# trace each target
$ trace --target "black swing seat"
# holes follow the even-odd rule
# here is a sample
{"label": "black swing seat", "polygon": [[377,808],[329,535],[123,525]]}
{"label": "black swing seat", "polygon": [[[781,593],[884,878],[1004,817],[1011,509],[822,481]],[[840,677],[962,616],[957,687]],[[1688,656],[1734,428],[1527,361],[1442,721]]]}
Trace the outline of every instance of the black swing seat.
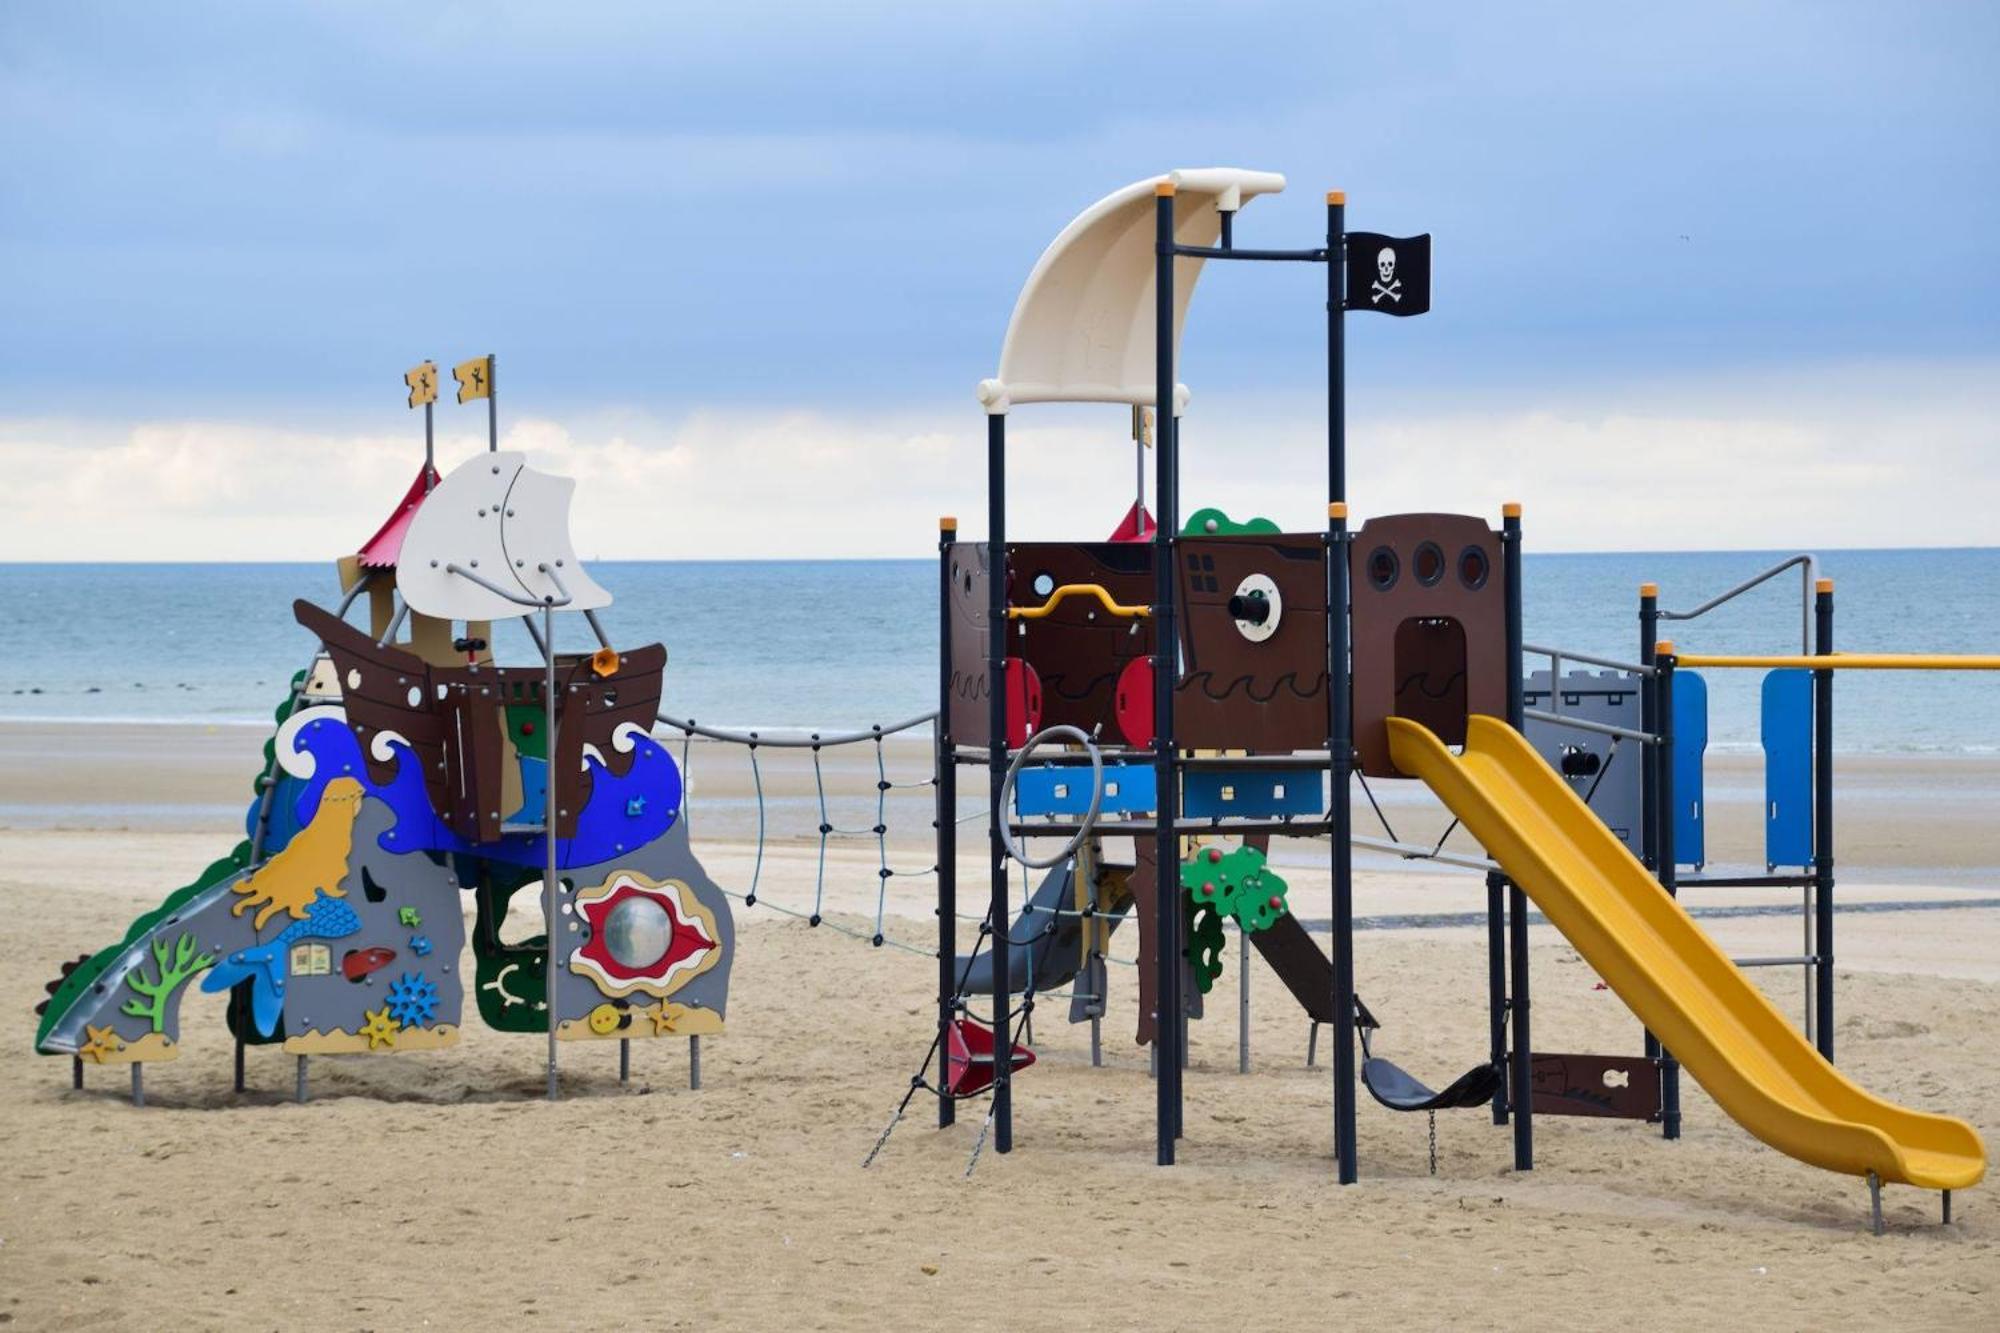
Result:
{"label": "black swing seat", "polygon": [[1431,1112],[1444,1109],[1470,1108],[1490,1104],[1501,1085],[1500,1072],[1491,1063],[1470,1069],[1442,1091],[1435,1091],[1386,1058],[1372,1056],[1370,1036],[1381,1025],[1356,995],[1356,1024],[1363,1048],[1362,1081],[1376,1101],[1391,1110],[1403,1112]]}
{"label": "black swing seat", "polygon": [[1469,1070],[1442,1091],[1435,1091],[1389,1060],[1372,1056],[1362,1063],[1361,1077],[1369,1092],[1380,1104],[1394,1111],[1413,1112],[1476,1107],[1489,1104],[1500,1087],[1499,1075],[1492,1065],[1481,1065]]}

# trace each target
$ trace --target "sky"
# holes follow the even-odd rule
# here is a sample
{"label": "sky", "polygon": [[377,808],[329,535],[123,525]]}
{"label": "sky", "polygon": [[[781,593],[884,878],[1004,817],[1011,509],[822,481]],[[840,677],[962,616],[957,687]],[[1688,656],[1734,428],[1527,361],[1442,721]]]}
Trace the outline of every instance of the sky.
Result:
{"label": "sky", "polygon": [[[421,458],[421,418],[403,404],[405,368],[496,353],[502,442],[579,479],[575,537],[585,556],[656,558],[922,556],[947,512],[984,527],[984,422],[972,389],[993,370],[1016,293],[1041,250],[1074,214],[1123,184],[1181,166],[1230,165],[1284,172],[1290,188],[1245,208],[1239,245],[1317,245],[1326,189],[1346,189],[1350,228],[1434,235],[1433,313],[1414,320],[1348,320],[1350,491],[1356,514],[1525,504],[1530,550],[1814,548],[1995,543],[2000,479],[2000,8],[1987,4],[931,4],[902,5],[6,4],[0,17],[0,501],[0,560],[321,560],[354,548],[399,497]],[[1324,322],[1320,275],[1299,265],[1233,265],[1204,277],[1183,343],[1183,501],[1315,528],[1323,518]],[[1093,539],[1109,534],[1133,494],[1124,411],[1024,406],[1010,418],[1012,535]],[[439,404],[439,459],[452,465],[484,445],[483,410]]]}

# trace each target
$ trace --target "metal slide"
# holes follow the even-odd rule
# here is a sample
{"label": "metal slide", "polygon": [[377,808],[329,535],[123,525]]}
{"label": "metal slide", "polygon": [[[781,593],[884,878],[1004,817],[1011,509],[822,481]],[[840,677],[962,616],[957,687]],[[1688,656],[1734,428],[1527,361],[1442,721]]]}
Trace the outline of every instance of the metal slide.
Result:
{"label": "metal slide", "polygon": [[1967,1188],[1984,1177],[1986,1155],[1977,1133],[1964,1121],[1900,1107],[1866,1093],[1823,1059],[1516,731],[1495,718],[1473,716],[1462,756],[1454,756],[1429,729],[1405,719],[1387,719],[1395,766],[1424,780],[1607,983],[1735,1121],[1775,1149],[1825,1169],[1943,1190]]}

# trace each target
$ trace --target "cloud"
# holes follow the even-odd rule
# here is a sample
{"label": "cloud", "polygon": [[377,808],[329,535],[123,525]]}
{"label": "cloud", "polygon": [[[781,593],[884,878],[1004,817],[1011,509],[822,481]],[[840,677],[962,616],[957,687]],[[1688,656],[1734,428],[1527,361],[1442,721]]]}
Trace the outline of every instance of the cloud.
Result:
{"label": "cloud", "polygon": [[[1835,367],[1776,375],[1688,378],[1361,415],[1349,423],[1350,493],[1359,515],[1430,508],[1493,514],[1506,499],[1524,502],[1531,550],[1681,549],[1991,544],[2000,497],[2000,368],[1990,363]],[[940,515],[957,514],[968,537],[985,533],[984,422],[969,398],[964,406],[831,412],[787,407],[711,409],[669,419],[636,410],[514,420],[501,443],[579,481],[573,528],[580,555],[602,559],[915,557],[929,552]],[[243,421],[0,420],[0,560],[325,560],[352,549],[374,529],[416,470],[422,445],[413,431],[290,429]],[[1236,515],[1268,514],[1290,529],[1317,527],[1324,519],[1324,426],[1317,400],[1236,400],[1198,397],[1183,428],[1183,510],[1213,503]],[[1024,409],[1009,420],[1009,533],[1017,538],[1095,538],[1108,533],[1132,499],[1134,461],[1122,408]],[[483,431],[440,434],[437,455],[447,468],[484,448]]]}

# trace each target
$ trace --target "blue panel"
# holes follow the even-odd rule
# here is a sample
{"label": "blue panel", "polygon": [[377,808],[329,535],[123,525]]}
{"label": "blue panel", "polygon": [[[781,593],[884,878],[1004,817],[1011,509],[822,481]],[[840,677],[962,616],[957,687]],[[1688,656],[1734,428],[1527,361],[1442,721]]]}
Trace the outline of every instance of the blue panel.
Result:
{"label": "blue panel", "polygon": [[1811,865],[1812,857],[1812,783],[1813,687],[1812,672],[1801,669],[1781,669],[1768,672],[1762,684],[1761,738],[1765,754],[1766,824],[1766,860],[1770,867]]}
{"label": "blue panel", "polygon": [[1673,778],[1676,807],[1674,818],[1674,851],[1677,864],[1699,866],[1705,864],[1703,760],[1708,740],[1708,701],[1706,680],[1697,673],[1676,671],[1673,678]]}
{"label": "blue panel", "polygon": [[1318,813],[1326,808],[1319,772],[1312,769],[1284,770],[1262,769],[1231,770],[1203,769],[1186,772],[1183,779],[1182,798],[1183,813],[1192,818],[1233,817],[1261,818]]}
{"label": "blue panel", "polygon": [[[1048,765],[1022,768],[1015,780],[1015,808],[1021,817],[1044,815],[1082,815],[1087,811],[1093,787],[1091,769],[1086,765]],[[1157,807],[1155,772],[1148,764],[1106,764],[1103,769],[1105,789],[1099,810],[1104,813],[1150,812]]]}

